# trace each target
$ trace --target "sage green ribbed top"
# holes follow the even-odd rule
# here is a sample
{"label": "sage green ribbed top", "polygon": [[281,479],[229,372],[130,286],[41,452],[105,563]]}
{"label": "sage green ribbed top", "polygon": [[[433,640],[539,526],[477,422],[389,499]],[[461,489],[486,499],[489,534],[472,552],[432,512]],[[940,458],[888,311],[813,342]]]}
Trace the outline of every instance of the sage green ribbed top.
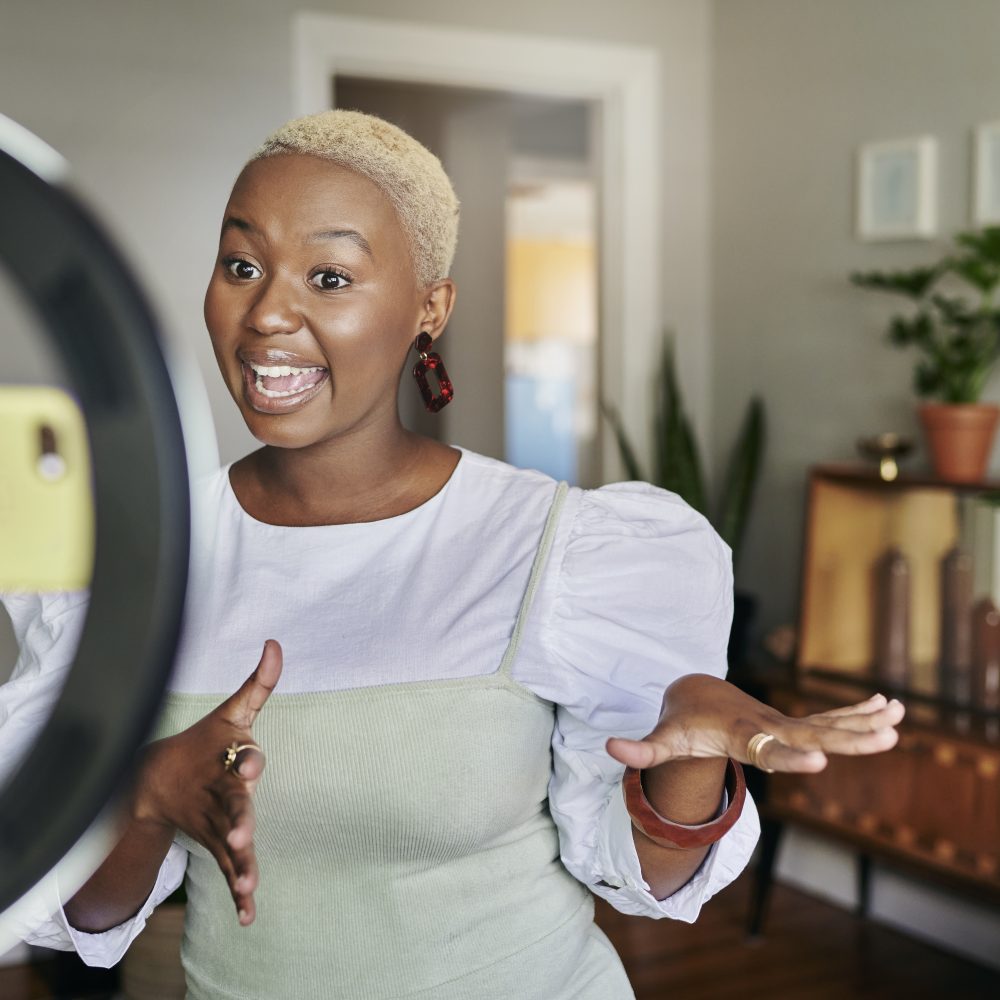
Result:
{"label": "sage green ribbed top", "polygon": [[[508,650],[495,674],[299,694],[273,694],[255,723],[254,734],[269,759],[255,795],[257,818],[256,848],[261,875],[255,923],[245,929],[238,924],[229,891],[213,857],[200,845],[183,837],[190,854],[186,880],[189,901],[182,953],[191,1000],[390,1000],[623,1000],[634,997],[616,953],[594,924],[591,894],[561,865],[556,828],[546,805],[554,708],[509,677],[524,621],[546,560],[565,493],[564,485],[556,492]],[[170,694],[154,738],[181,731],[211,710],[224,695]],[[415,639],[413,656],[433,655]]]}

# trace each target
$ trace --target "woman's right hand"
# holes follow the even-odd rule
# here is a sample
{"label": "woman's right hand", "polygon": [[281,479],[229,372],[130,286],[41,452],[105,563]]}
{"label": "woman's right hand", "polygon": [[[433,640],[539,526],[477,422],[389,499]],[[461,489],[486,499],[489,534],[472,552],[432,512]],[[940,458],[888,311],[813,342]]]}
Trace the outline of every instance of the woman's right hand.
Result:
{"label": "woman's right hand", "polygon": [[249,925],[255,917],[254,893],[259,877],[253,842],[255,823],[252,795],[265,765],[264,753],[255,749],[242,750],[228,771],[223,762],[226,748],[232,744],[254,743],[252,724],[277,683],[282,669],[282,652],[277,640],[267,640],[259,664],[237,692],[192,726],[176,735],[147,744],[142,753],[132,799],[132,818],[139,823],[150,823],[179,830],[207,848],[214,856],[229,885],[241,925]]}

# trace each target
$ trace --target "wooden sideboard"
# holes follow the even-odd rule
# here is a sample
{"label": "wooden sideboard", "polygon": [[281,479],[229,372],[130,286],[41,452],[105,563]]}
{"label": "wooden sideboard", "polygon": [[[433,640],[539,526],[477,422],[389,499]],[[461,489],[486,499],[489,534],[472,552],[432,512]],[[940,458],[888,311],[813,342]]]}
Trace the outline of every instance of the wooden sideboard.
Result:
{"label": "wooden sideboard", "polygon": [[[957,544],[970,545],[969,523],[962,513],[970,497],[1000,493],[1000,481],[952,484],[928,474],[905,474],[885,483],[872,468],[856,465],[822,465],[811,468],[806,486],[796,650],[792,661],[782,664],[762,653],[731,671],[730,679],[787,714],[800,716],[860,701],[877,691],[902,699],[907,709],[897,747],[884,754],[858,758],[831,756],[827,768],[817,775],[750,774],[762,814],[761,856],[749,922],[752,934],[760,931],[781,830],[787,822],[806,827],[851,846],[858,853],[858,909],[868,908],[870,863],[873,858],[993,903],[1000,903],[1000,713],[953,702],[939,675],[943,636],[940,569],[943,556]],[[905,681],[895,687],[876,677],[878,619],[874,567],[889,545],[904,553],[909,563],[909,664]],[[1000,564],[991,573],[994,602],[1000,574]],[[1000,549],[999,526],[989,548]]]}
{"label": "wooden sideboard", "polygon": [[[761,854],[749,919],[750,933],[761,932],[780,834],[788,822],[844,842],[858,852],[858,910],[868,912],[870,862],[873,858],[988,902],[1000,903],[1000,736],[995,715],[947,707],[926,698],[902,696],[908,710],[896,749],[870,757],[831,757],[825,771],[813,775],[759,774],[754,790],[762,816]],[[789,715],[799,716],[862,700],[876,690],[874,683],[798,673],[769,663],[750,668],[744,682],[759,697]]]}

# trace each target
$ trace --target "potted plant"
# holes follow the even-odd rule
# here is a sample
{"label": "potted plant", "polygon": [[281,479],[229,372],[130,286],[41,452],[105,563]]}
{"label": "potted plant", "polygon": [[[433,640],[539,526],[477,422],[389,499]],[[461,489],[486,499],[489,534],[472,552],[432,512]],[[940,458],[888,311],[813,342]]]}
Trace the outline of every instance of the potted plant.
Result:
{"label": "potted plant", "polygon": [[918,396],[931,400],[918,408],[935,472],[945,480],[963,482],[981,480],[985,473],[1000,412],[999,406],[979,402],[986,382],[1000,354],[1000,312],[993,301],[1000,282],[1000,226],[959,233],[954,240],[957,249],[934,264],[905,271],[852,273],[851,281],[858,286],[902,295],[914,304],[907,313],[892,316],[886,333],[888,341],[897,347],[915,347],[921,353],[914,370],[914,388]]}
{"label": "potted plant", "polygon": [[[602,409],[613,430],[627,474],[632,480],[649,482],[675,493],[708,518],[720,536],[732,549],[734,572],[742,550],[742,544],[765,449],[765,413],[762,401],[756,397],[751,400],[730,455],[717,504],[709,504],[702,471],[703,466],[677,381],[671,339],[666,337],[656,384],[653,423],[654,456],[651,477],[644,474],[617,409],[607,402],[602,402]],[[734,613],[728,653],[729,665],[736,671],[745,663],[748,632],[756,607],[756,600],[748,593],[737,591],[734,595]]]}

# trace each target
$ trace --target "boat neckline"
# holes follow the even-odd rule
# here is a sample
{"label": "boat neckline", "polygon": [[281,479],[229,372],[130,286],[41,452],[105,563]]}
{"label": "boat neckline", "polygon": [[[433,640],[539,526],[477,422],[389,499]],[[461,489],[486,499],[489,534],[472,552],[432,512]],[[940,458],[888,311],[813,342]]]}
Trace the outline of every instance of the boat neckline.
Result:
{"label": "boat neckline", "polygon": [[223,492],[227,503],[237,512],[241,519],[259,529],[286,532],[344,532],[375,528],[379,526],[394,527],[416,518],[440,505],[467,463],[467,450],[458,446],[451,446],[460,452],[459,460],[448,478],[437,492],[416,507],[395,516],[375,520],[329,524],[292,526],[274,524],[257,519],[243,507],[233,488],[230,477],[230,471],[236,460],[229,463],[222,468]]}

